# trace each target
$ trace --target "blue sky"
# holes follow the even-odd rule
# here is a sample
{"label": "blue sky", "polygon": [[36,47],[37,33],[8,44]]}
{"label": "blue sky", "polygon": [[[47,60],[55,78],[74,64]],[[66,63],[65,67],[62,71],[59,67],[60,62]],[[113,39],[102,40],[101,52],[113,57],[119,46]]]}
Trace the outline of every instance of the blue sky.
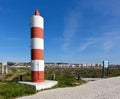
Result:
{"label": "blue sky", "polygon": [[30,61],[30,19],[33,14],[35,9],[39,9],[41,16],[43,16],[45,21],[45,27],[44,31],[45,39],[45,62],[58,62],[81,63],[100,63],[104,60],[109,60],[111,63],[120,64],[120,37],[120,1],[118,0],[0,0],[0,62],[5,61],[13,61],[17,62],[26,61]]}

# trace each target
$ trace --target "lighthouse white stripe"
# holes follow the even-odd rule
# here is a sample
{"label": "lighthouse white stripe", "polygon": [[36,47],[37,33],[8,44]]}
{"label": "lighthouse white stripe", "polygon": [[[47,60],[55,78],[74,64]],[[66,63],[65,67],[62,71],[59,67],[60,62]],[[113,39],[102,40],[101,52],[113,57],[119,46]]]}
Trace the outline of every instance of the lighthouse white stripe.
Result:
{"label": "lighthouse white stripe", "polygon": [[32,38],[31,44],[31,48],[34,49],[42,49],[43,51],[44,47],[44,40],[40,38]]}
{"label": "lighthouse white stripe", "polygon": [[34,71],[44,71],[44,60],[32,60],[31,65],[31,70]]}
{"label": "lighthouse white stripe", "polygon": [[43,24],[44,19],[40,16],[38,16],[34,15],[33,17],[32,15],[31,22],[31,27],[39,27],[43,29],[44,27],[44,22]]}

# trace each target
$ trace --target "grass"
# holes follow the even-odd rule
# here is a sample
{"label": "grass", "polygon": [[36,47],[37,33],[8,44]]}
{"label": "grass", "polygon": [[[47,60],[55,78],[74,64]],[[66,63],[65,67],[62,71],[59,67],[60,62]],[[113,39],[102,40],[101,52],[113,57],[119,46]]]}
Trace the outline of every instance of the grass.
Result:
{"label": "grass", "polygon": [[[58,81],[58,84],[54,87],[53,88],[67,87],[71,87],[83,84],[83,83],[87,83],[85,81],[81,80],[76,80],[76,78],[78,74],[82,77],[99,78],[101,77],[101,73],[102,69],[101,68],[97,69],[93,68],[46,68],[45,71],[45,79],[49,80],[53,80],[53,76],[54,78],[54,80]],[[9,69],[9,73],[4,75],[0,80],[2,83],[0,85],[0,99],[13,99],[17,97],[28,95],[36,93],[36,90],[31,88],[31,87],[21,85],[17,83],[19,81],[19,77],[22,73],[23,77],[23,81],[30,81],[31,77],[30,78],[31,74],[31,73],[30,69]],[[109,74],[108,77],[111,77],[120,76],[120,69],[114,69],[110,68],[109,70]]]}
{"label": "grass", "polygon": [[0,99],[13,99],[20,96],[30,95],[36,93],[36,90],[28,86],[26,86],[16,83],[19,81],[19,77],[21,74],[26,76],[24,78],[23,80],[27,80],[30,79],[30,69],[19,69],[13,68],[15,69],[9,69],[9,73],[7,74],[2,75],[1,79],[0,80],[3,84],[0,85]]}
{"label": "grass", "polygon": [[76,80],[74,75],[65,74],[61,76],[60,76],[57,81],[58,81],[58,84],[54,87],[72,87],[83,84],[83,83],[87,83],[85,81],[81,80]]}
{"label": "grass", "polygon": [[0,85],[0,99],[14,99],[16,97],[27,95],[28,95],[36,93],[36,90],[30,87],[21,85],[15,82],[8,82],[10,83],[5,83],[7,84]]}
{"label": "grass", "polygon": [[[1,82],[11,82],[11,81],[15,81],[16,82],[19,81],[19,77],[20,77],[20,75],[25,75],[26,78],[25,79],[22,79],[26,81],[26,80],[29,80],[30,79],[30,69],[23,69],[23,68],[22,69],[19,69],[19,68],[12,68],[12,69],[9,69],[9,73],[8,74],[4,74],[4,75],[3,74],[0,80]],[[27,76],[27,75],[29,75]],[[29,77],[28,76],[29,76]]]}

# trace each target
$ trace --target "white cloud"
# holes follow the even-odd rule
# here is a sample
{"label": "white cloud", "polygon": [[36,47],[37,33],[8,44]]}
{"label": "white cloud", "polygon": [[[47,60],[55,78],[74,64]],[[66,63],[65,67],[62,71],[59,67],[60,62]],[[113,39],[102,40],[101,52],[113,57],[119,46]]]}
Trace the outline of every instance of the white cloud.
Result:
{"label": "white cloud", "polygon": [[110,41],[106,41],[108,42],[103,43],[103,48],[105,51],[109,51],[110,50],[114,47],[114,43]]}
{"label": "white cloud", "polygon": [[[84,0],[86,1],[77,2],[77,6],[66,15],[65,18],[63,38],[63,42],[64,41],[62,46],[63,50],[65,50],[69,49],[69,46],[70,48],[72,42],[74,41],[74,36],[75,38],[77,31],[78,33],[78,29],[81,25],[82,19],[81,19],[84,14],[83,10],[84,11],[87,11],[84,9],[93,9],[89,11],[93,11],[95,13],[100,13],[98,14],[103,16],[101,16],[102,18],[103,19],[107,17],[109,15],[115,16],[119,16],[120,14],[120,12],[118,10],[120,7],[120,2],[119,0],[113,1],[115,0],[104,0],[98,1],[94,0],[88,1],[90,0]],[[115,45],[114,41],[113,43],[113,38],[116,43],[118,40],[118,35],[114,33],[116,32],[112,32],[111,32],[109,33],[103,33],[105,34],[99,37],[85,38],[86,39],[84,44],[81,44],[81,47],[78,49],[82,51],[86,49],[91,46],[93,46],[93,44],[97,44],[98,43],[103,49],[107,51],[108,50],[112,49]],[[113,31],[114,31],[114,27],[118,26],[117,25],[114,21],[113,19],[113,21],[109,20],[107,24],[107,21],[102,23],[102,27],[100,22],[100,24],[98,24],[98,23],[100,19],[99,18],[95,20],[98,20],[96,25],[99,25],[99,28],[97,29],[102,28],[100,32],[102,32],[102,29],[106,29],[112,27]],[[89,23],[94,23],[97,21],[93,20],[95,21],[93,21]],[[91,38],[92,40],[89,39]],[[81,9],[82,7],[82,11]],[[100,20],[102,21],[104,20]],[[112,23],[109,23],[110,22]]]}
{"label": "white cloud", "polygon": [[90,46],[94,44],[96,42],[92,40],[88,40],[90,41],[86,42],[82,45],[81,46],[79,49],[81,51],[85,50],[86,49]]}
{"label": "white cloud", "polygon": [[83,4],[84,8],[91,9],[92,9],[98,13],[102,13],[102,15],[107,15],[120,16],[120,13],[118,9],[120,9],[120,0],[85,0],[83,1],[81,7]]}
{"label": "white cloud", "polygon": [[62,46],[63,50],[64,50],[68,49],[71,43],[71,42],[75,35],[78,29],[80,23],[79,22],[79,21],[81,17],[81,15],[78,9],[78,7],[76,7],[76,8],[72,10],[65,16],[64,25],[64,30],[63,37],[64,41]]}
{"label": "white cloud", "polygon": [[81,44],[79,48],[77,48],[81,51],[83,51],[89,49],[89,47],[94,46],[95,46],[99,47],[105,51],[109,51],[117,46],[118,46],[118,45],[120,41],[120,32],[108,32],[110,33],[105,33],[101,36],[97,37],[87,38],[87,40],[85,40],[85,43]]}
{"label": "white cloud", "polygon": [[114,48],[119,44],[120,40],[120,32],[108,32],[110,33],[106,33],[104,34],[102,40],[103,38],[103,45],[102,45],[104,50],[107,51],[108,51]]}

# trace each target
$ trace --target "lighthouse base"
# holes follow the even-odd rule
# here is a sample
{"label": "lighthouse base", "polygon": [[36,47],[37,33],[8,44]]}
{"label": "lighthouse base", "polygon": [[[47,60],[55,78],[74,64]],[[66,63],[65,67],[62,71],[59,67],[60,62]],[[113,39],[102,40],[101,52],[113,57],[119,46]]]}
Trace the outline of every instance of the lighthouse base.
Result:
{"label": "lighthouse base", "polygon": [[51,88],[56,85],[57,85],[57,81],[44,80],[46,81],[42,82],[29,82],[19,81],[18,83],[25,85],[27,85],[37,90],[41,90]]}

